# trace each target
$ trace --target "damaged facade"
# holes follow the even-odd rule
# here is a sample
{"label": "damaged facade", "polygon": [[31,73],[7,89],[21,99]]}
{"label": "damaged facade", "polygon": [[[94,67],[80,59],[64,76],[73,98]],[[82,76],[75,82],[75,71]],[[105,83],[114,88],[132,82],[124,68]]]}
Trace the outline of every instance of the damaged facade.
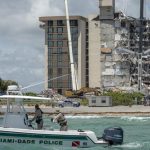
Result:
{"label": "damaged facade", "polygon": [[[100,0],[100,41],[101,49],[100,47],[101,53],[102,79],[101,86],[105,88],[116,87],[128,87],[137,84],[138,78],[138,62],[139,42],[139,36],[140,20],[132,17],[128,17],[124,14],[121,12],[115,12],[114,7],[115,9],[115,0]],[[150,21],[145,19],[144,21],[143,19],[143,42],[142,65],[142,83],[147,85],[145,86],[149,86],[150,76],[150,57],[147,52],[150,47]]]}
{"label": "damaged facade", "polygon": [[[138,62],[139,40],[139,30],[140,20],[132,17],[128,17],[121,12],[115,12],[115,0],[99,0],[100,14],[96,15],[92,15],[86,18],[81,16],[70,16],[70,20],[71,30],[73,45],[73,51],[78,73],[78,89],[85,87],[95,88],[96,87],[105,88],[118,87],[130,87],[133,85],[137,84],[138,76]],[[68,42],[67,33],[66,20],[65,16],[49,16],[47,17],[40,17],[39,19],[43,24],[42,28],[45,30],[45,77],[46,81],[52,78],[67,74],[70,74],[70,66],[69,59]],[[143,20],[143,42],[142,65],[142,83],[149,87],[150,81],[150,52],[147,50],[150,49],[150,20]],[[66,89],[71,89],[71,76],[65,76],[65,77],[51,81],[45,83],[45,88],[51,88],[56,89],[59,93],[63,94]]]}

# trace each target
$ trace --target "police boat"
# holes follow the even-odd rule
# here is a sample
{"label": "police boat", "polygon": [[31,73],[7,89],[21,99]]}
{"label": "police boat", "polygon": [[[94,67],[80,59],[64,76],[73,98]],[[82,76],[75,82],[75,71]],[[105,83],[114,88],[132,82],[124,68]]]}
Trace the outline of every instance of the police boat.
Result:
{"label": "police boat", "polygon": [[10,89],[6,96],[4,95],[0,96],[0,99],[5,99],[7,102],[7,108],[3,119],[3,123],[1,127],[0,128],[0,144],[9,144],[13,145],[17,144],[21,145],[25,144],[26,145],[32,145],[48,147],[54,147],[58,146],[62,148],[63,147],[71,147],[84,148],[88,148],[98,146],[104,146],[122,144],[123,142],[123,132],[122,128],[118,127],[114,127],[105,129],[103,134],[99,139],[93,131],[73,130],[64,131],[54,130],[45,130],[47,129],[38,130],[33,128],[29,119],[26,111],[23,104],[23,100],[27,99],[30,100],[51,100],[48,98],[39,97],[27,96],[23,96],[20,92],[16,90],[12,92]]}

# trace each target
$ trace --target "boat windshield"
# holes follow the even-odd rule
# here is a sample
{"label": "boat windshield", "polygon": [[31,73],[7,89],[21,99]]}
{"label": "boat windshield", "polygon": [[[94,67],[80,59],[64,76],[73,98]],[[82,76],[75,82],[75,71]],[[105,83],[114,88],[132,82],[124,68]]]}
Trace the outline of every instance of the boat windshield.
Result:
{"label": "boat windshield", "polygon": [[7,107],[7,112],[10,113],[20,113],[25,112],[25,110],[23,106],[23,101],[20,99],[16,99],[18,100],[13,100],[8,102]]}

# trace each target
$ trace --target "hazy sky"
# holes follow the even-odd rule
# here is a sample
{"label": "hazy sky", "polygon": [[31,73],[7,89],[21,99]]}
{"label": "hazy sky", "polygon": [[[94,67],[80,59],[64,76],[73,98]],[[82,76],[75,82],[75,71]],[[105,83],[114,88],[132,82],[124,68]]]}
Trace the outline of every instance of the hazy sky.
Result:
{"label": "hazy sky", "polygon": [[[0,60],[0,77],[3,79],[7,79],[14,80],[24,87],[34,83],[44,81],[44,38],[45,38],[44,34],[44,30],[39,28],[39,24],[38,18],[41,16],[51,16],[64,15],[65,11],[64,0],[0,0]],[[81,15],[86,16],[90,14],[99,14],[98,0],[68,0],[69,4],[69,11],[70,15]],[[139,15],[139,0],[116,0],[116,10],[123,10],[126,14],[131,16],[138,17]],[[145,14],[149,18],[150,4],[149,0],[145,0],[146,5]],[[39,91],[44,88],[44,84],[33,88],[28,89],[31,90],[35,90]]]}

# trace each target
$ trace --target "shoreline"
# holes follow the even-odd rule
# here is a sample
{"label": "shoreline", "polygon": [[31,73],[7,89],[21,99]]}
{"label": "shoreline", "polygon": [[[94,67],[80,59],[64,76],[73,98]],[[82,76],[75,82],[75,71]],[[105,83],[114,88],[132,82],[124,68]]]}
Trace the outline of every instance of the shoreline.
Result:
{"label": "shoreline", "polygon": [[[90,107],[86,106],[74,107],[65,107],[61,108],[57,107],[52,108],[51,106],[47,106],[41,105],[40,107],[46,116],[47,115],[52,115],[56,114],[56,110],[59,110],[66,115],[74,115],[72,116],[80,115],[84,115],[86,116],[91,115],[108,116],[142,116],[149,117],[150,115],[150,106],[137,105],[129,106],[122,106],[104,107]],[[25,106],[25,108],[27,112],[27,114],[32,115],[33,115],[35,110],[34,107],[35,106]],[[3,115],[5,112],[6,111],[6,107],[5,106],[1,106],[0,109],[0,115]]]}

